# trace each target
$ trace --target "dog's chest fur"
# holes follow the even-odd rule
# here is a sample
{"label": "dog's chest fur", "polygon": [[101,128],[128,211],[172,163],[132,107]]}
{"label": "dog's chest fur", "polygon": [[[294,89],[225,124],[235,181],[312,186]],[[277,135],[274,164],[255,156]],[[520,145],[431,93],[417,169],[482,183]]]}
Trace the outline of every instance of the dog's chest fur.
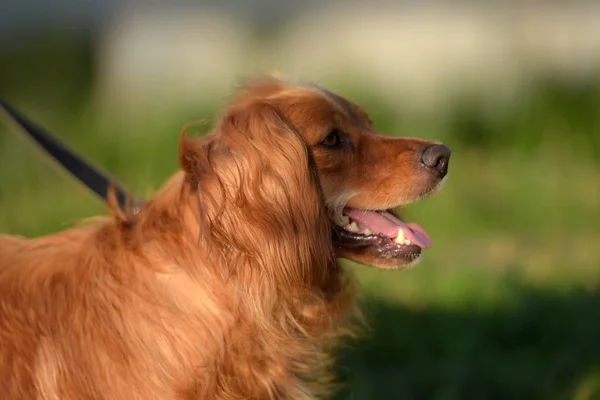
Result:
{"label": "dog's chest fur", "polygon": [[[307,314],[330,313],[323,310],[333,304],[307,304],[302,309],[281,303],[269,309],[270,315],[257,315],[267,310],[253,298],[244,300],[234,287],[210,287],[173,268],[168,273],[156,273],[139,280],[133,289],[130,284],[120,291],[116,282],[106,281],[92,290],[89,282],[80,282],[82,291],[73,301],[91,305],[82,315],[72,315],[70,319],[57,319],[55,330],[62,333],[60,337],[43,337],[37,344],[34,375],[42,398],[53,399],[72,395],[78,398],[101,396],[114,399],[259,399],[313,399],[311,385],[298,377],[324,373],[321,369],[329,366],[326,354],[327,334],[316,337],[309,331],[316,328],[301,324],[302,319],[288,314],[302,312]],[[270,293],[263,293],[263,298],[268,299]],[[80,321],[79,325],[70,325],[75,321]]]}

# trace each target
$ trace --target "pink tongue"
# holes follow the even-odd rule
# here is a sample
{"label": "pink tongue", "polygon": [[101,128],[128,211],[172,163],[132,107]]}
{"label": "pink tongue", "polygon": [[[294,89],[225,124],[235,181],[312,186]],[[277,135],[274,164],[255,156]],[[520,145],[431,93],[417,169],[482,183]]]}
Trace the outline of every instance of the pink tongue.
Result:
{"label": "pink tongue", "polygon": [[412,223],[406,223],[389,213],[384,211],[377,212],[350,208],[345,208],[344,214],[361,225],[368,228],[373,232],[380,233],[390,238],[395,238],[398,234],[399,230],[402,230],[406,238],[420,247],[428,249],[431,245],[431,240],[423,228],[416,224]]}

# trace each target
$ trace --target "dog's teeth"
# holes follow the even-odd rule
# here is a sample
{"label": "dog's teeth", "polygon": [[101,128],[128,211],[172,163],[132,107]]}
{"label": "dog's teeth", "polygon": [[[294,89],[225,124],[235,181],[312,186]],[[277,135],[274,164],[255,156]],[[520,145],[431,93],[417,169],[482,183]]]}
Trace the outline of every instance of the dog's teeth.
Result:
{"label": "dog's teeth", "polygon": [[396,238],[395,237],[395,242],[399,244],[404,244],[405,240],[405,236],[403,231],[404,230],[400,229]]}
{"label": "dog's teeth", "polygon": [[360,229],[359,228],[356,222],[353,222],[345,226],[345,229],[349,231],[354,233],[358,233]]}
{"label": "dog's teeth", "polygon": [[368,228],[367,228],[361,232],[362,234],[367,235],[371,235],[374,233]]}
{"label": "dog's teeth", "polygon": [[409,239],[405,239],[404,244],[407,245],[411,245],[412,243]]}

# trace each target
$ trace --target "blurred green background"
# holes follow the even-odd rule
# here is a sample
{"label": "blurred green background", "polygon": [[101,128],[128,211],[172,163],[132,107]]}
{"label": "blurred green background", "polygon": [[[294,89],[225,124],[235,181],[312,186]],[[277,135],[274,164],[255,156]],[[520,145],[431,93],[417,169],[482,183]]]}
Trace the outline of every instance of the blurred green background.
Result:
{"label": "blurred green background", "polygon": [[[339,69],[318,81],[365,107],[379,130],[391,134],[441,140],[453,150],[448,182],[440,194],[405,209],[406,216],[426,228],[434,242],[417,267],[404,271],[386,272],[349,264],[358,275],[370,331],[341,349],[339,371],[346,385],[339,399],[600,399],[600,68],[584,59],[587,72],[573,74],[538,62],[505,95],[494,96],[505,87],[503,76],[489,75],[490,84],[473,84],[467,72],[441,101],[415,106],[413,92],[396,85],[388,90],[372,83],[369,70]],[[16,36],[0,36],[0,95],[110,173],[139,195],[149,196],[176,170],[177,136],[185,122],[213,117],[230,91],[232,85],[196,87],[192,90],[143,92],[129,101],[129,88],[99,96],[110,83],[102,72],[103,57],[115,53],[98,51],[98,31],[70,28],[61,23]],[[32,236],[65,229],[83,218],[106,212],[102,203],[47,158],[5,118],[0,118],[0,232]],[[282,27],[272,22],[258,20],[252,37],[254,49],[267,48]],[[270,61],[238,66],[243,76],[277,65],[277,53]],[[128,70],[127,58],[113,62]],[[198,53],[209,51],[211,44],[204,42]],[[231,73],[224,81],[233,83],[238,75]],[[443,51],[432,62],[444,63]],[[149,63],[163,56],[158,50]],[[382,44],[378,52],[390,51]]]}

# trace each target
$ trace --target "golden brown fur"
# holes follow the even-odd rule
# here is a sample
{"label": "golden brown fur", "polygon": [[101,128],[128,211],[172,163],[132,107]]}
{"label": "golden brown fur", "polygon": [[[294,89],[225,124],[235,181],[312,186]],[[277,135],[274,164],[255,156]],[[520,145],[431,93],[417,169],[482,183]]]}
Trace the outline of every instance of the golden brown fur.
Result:
{"label": "golden brown fur", "polygon": [[[346,254],[332,243],[330,211],[351,203],[358,207],[390,207],[416,199],[432,188],[427,177],[411,169],[410,154],[429,142],[412,139],[394,139],[373,133],[366,114],[348,101],[317,87],[295,86],[266,78],[247,85],[224,112],[219,123],[205,139],[180,138],[180,170],[136,215],[110,217],[57,234],[34,239],[0,236],[0,399],[309,399],[327,392],[330,366],[329,353],[337,338],[344,333],[344,322],[355,313],[352,282],[335,258]],[[354,142],[353,150],[342,155],[329,154],[314,146],[327,124],[340,124]],[[368,254],[358,262],[370,262]]]}

